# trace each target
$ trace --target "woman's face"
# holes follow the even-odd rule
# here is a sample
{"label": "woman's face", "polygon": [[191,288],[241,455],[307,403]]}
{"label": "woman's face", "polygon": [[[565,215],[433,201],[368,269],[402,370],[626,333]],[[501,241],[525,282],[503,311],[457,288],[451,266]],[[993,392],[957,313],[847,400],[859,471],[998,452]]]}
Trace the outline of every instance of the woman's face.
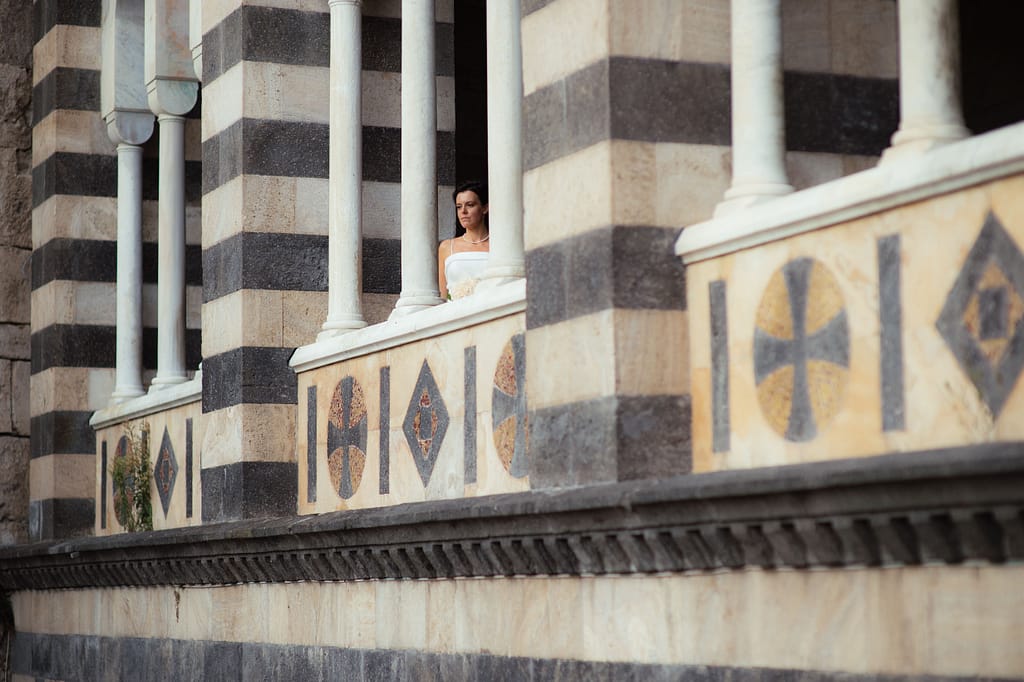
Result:
{"label": "woman's face", "polygon": [[456,211],[459,222],[462,227],[468,231],[474,231],[478,230],[482,227],[484,216],[487,212],[487,206],[481,203],[476,193],[472,191],[465,191],[457,194],[455,204]]}

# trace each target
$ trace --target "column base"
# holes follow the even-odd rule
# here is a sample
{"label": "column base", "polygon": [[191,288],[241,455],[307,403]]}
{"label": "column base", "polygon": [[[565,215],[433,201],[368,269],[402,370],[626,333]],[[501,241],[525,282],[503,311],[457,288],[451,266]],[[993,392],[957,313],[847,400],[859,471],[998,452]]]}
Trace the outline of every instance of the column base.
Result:
{"label": "column base", "polygon": [[970,137],[971,133],[965,126],[954,124],[943,124],[900,129],[893,135],[890,147],[883,151],[880,163],[886,163],[909,156],[918,155],[960,140]]}
{"label": "column base", "polygon": [[146,390],[140,385],[135,386],[116,387],[111,395],[110,402],[113,404],[121,403],[146,394]]}
{"label": "column base", "polygon": [[162,377],[158,376],[153,379],[149,391],[150,393],[161,390],[165,388],[184,383],[189,380],[185,374],[180,375],[166,376]]}
{"label": "column base", "polygon": [[394,309],[388,319],[396,319],[418,311],[427,309],[443,303],[445,301],[433,292],[432,294],[402,295],[396,304]]}
{"label": "column base", "polygon": [[794,188],[787,183],[752,183],[731,188],[727,190],[722,201],[715,208],[714,217],[721,217],[735,211],[739,210],[792,193]]}
{"label": "column base", "polygon": [[358,329],[365,328],[367,325],[366,321],[360,316],[352,316],[344,318],[326,321],[317,336],[318,341],[339,336]]}

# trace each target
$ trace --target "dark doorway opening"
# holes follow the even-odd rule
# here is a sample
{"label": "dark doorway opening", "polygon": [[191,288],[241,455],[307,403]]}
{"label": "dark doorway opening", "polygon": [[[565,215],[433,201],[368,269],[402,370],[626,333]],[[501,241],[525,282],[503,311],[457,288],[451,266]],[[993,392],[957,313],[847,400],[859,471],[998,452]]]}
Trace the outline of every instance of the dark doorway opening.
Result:
{"label": "dark doorway opening", "polygon": [[966,125],[975,135],[1024,120],[1024,93],[1019,86],[1021,75],[1024,71],[1024,42],[1019,37],[1020,27],[1024,25],[1024,2],[1015,1],[1009,2],[988,2],[964,1],[959,3],[961,42],[962,99]]}
{"label": "dark doorway opening", "polygon": [[[456,156],[456,183],[471,180],[486,181],[487,177],[486,68],[486,25],[485,0],[455,0],[454,9],[455,70]],[[463,230],[457,226],[457,235]]]}

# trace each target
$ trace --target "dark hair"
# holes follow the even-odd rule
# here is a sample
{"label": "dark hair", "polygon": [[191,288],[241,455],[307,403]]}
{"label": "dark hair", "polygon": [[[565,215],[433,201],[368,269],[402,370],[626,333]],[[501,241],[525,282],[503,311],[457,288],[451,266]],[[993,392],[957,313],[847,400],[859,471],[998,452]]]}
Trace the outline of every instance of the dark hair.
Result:
{"label": "dark hair", "polygon": [[[453,203],[457,200],[457,195],[463,192],[471,191],[476,194],[482,205],[488,205],[488,191],[486,182],[476,180],[469,180],[456,185],[455,189],[452,194]],[[455,216],[455,237],[461,236],[465,231],[458,219],[458,215]],[[486,213],[484,216],[484,224],[488,225]]]}

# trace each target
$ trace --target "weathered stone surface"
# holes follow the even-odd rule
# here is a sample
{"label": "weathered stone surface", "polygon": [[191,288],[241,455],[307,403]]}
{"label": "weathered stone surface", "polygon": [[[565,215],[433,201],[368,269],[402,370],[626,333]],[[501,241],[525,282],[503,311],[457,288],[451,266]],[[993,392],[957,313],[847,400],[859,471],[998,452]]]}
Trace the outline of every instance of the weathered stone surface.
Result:
{"label": "weathered stone surface", "polygon": [[9,359],[30,360],[30,326],[22,324],[0,324],[0,357]]}
{"label": "weathered stone surface", "polygon": [[18,435],[28,436],[30,432],[30,361],[13,361],[12,366],[12,418],[13,432]]}
{"label": "weathered stone surface", "polygon": [[0,246],[0,322],[30,323],[30,309],[29,265],[30,250]]}
{"label": "weathered stone surface", "polygon": [[0,43],[0,62],[18,64],[30,66],[33,43],[33,4],[31,0],[0,0],[0,26],[4,27],[4,38]]}
{"label": "weathered stone surface", "polygon": [[[29,164],[30,155],[27,149],[30,135],[16,136],[10,133],[13,126],[0,121],[0,206],[4,207],[0,215],[0,245],[17,247],[26,249],[31,248],[31,178]],[[19,141],[23,136],[26,149],[7,145]]]}
{"label": "weathered stone surface", "polygon": [[27,511],[29,502],[29,468],[30,444],[28,438],[8,436],[0,436],[0,545],[15,544],[27,541],[28,537]]}
{"label": "weathered stone surface", "polygon": [[13,416],[12,365],[11,361],[0,359],[0,433],[11,433],[13,430]]}

